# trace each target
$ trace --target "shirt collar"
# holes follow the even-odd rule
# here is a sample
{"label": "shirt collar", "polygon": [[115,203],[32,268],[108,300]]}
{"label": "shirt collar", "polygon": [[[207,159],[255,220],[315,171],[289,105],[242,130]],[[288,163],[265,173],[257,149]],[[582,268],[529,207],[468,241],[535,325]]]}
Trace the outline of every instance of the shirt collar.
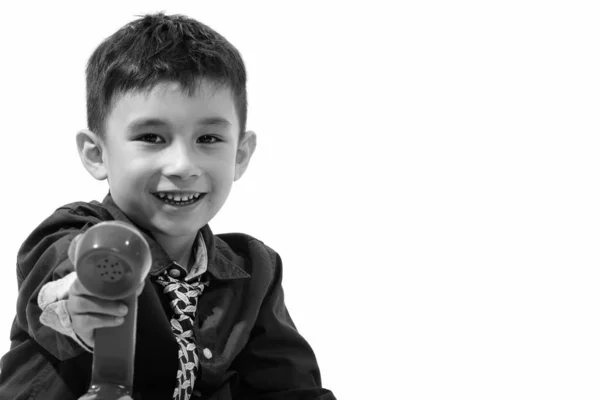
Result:
{"label": "shirt collar", "polygon": [[[199,230],[193,250],[195,254],[196,261],[190,273],[193,273],[196,268],[198,276],[206,270],[216,279],[225,280],[249,278],[251,277],[244,269],[245,262],[244,258],[234,253],[228,245],[221,239],[217,236],[213,234],[208,224],[207,224]],[[154,238],[151,232],[134,224],[116,204],[109,192],[101,203],[110,213],[116,219],[134,225],[142,234],[148,243],[152,254],[152,266],[149,274],[153,276],[162,273],[164,269],[172,265],[174,262],[160,245]]]}

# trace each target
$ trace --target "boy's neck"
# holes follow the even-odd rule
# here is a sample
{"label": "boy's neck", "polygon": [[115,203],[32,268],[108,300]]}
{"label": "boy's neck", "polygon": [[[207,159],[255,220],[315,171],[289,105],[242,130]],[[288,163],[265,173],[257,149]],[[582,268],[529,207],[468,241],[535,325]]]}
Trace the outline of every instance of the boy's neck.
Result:
{"label": "boy's neck", "polygon": [[193,262],[191,259],[193,246],[195,241],[195,236],[189,237],[176,237],[161,235],[156,233],[152,233],[155,239],[163,248],[172,260],[176,262],[188,271],[190,270],[191,265]]}

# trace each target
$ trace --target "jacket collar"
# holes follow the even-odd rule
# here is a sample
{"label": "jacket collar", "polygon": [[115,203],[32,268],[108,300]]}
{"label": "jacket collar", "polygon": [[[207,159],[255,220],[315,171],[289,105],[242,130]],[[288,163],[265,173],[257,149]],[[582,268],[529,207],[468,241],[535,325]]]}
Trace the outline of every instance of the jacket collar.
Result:
{"label": "jacket collar", "polygon": [[[198,235],[202,235],[206,246],[208,262],[207,267],[207,271],[215,278],[221,280],[241,279],[252,277],[243,269],[245,262],[244,258],[238,255],[221,239],[217,236],[213,234],[208,224],[207,224],[199,230]],[[102,203],[102,204],[116,220],[122,221],[133,225],[141,232],[148,243],[152,254],[152,266],[149,273],[152,277],[163,272],[167,267],[171,266],[174,262],[158,242],[154,238],[151,232],[138,226],[132,222],[120,208],[115,203],[109,191]]]}

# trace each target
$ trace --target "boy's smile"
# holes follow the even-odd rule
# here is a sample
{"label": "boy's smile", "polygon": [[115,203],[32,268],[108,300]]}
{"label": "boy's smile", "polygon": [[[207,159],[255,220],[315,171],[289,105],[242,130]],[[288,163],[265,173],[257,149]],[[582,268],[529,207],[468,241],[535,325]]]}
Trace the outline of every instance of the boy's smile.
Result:
{"label": "boy's smile", "polygon": [[[213,218],[225,203],[234,181],[241,177],[254,150],[256,136],[250,131],[238,139],[239,124],[233,99],[229,89],[204,80],[192,95],[181,91],[178,82],[161,82],[147,92],[130,92],[116,96],[112,110],[106,120],[105,139],[102,143],[93,132],[88,131],[80,132],[77,139],[83,164],[97,180],[108,179],[111,195],[118,206],[136,224],[150,231],[170,255],[177,260],[180,253],[191,246],[199,230]],[[94,161],[92,146],[103,149]]]}

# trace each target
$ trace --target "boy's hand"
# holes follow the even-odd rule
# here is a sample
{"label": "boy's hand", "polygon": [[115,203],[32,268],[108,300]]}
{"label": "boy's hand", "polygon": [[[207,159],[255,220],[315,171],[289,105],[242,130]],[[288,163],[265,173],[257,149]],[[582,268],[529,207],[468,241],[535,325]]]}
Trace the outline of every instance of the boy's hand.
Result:
{"label": "boy's hand", "polygon": [[[117,300],[106,300],[98,298],[88,291],[77,278],[70,287],[66,306],[71,318],[72,326],[73,330],[84,343],[94,349],[93,331],[98,328],[114,327],[123,323],[124,318],[128,311],[124,303]],[[68,257],[74,265],[74,250],[77,242],[80,238],[81,234],[73,239],[68,251]],[[143,281],[135,294],[139,296],[143,290],[144,284]]]}
{"label": "boy's hand", "polygon": [[98,298],[88,292],[77,278],[70,287],[66,306],[71,318],[71,324],[74,331],[83,342],[90,347],[94,349],[93,331],[98,328],[114,327],[123,323],[124,317],[127,313],[127,308],[124,303],[113,300],[106,300]]}

